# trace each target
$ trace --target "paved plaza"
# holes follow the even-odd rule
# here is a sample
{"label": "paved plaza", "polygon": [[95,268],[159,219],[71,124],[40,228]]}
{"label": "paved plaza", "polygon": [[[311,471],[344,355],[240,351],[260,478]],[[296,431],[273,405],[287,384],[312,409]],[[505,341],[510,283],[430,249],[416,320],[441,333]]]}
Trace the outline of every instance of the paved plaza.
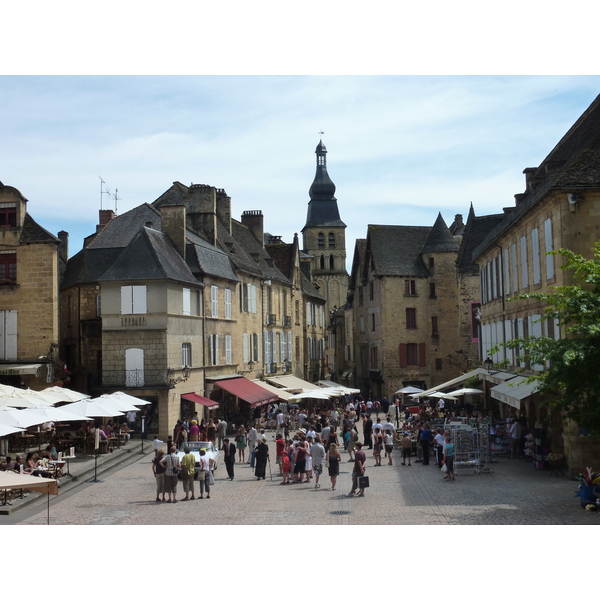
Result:
{"label": "paved plaza", "polygon": [[[192,524],[223,525],[562,525],[600,525],[600,514],[583,510],[575,496],[578,483],[563,477],[549,477],[549,471],[536,471],[530,462],[500,458],[491,465],[492,473],[479,475],[470,470],[460,470],[456,482],[446,482],[433,462],[428,467],[414,461],[411,467],[401,465],[398,452],[394,451],[394,465],[375,467],[371,452],[367,450],[367,471],[371,485],[364,497],[345,497],[351,486],[351,466],[344,452],[336,490],[332,491],[326,470],[321,479],[321,488],[316,490],[313,483],[282,485],[275,460],[274,444],[270,441],[272,481],[267,470],[267,480],[257,481],[248,465],[235,464],[235,481],[229,481],[222,461],[217,471],[210,499],[171,504],[155,501],[155,484],[151,468],[152,451],[146,446],[146,454],[135,453],[130,456],[130,464],[101,473],[98,483],[83,482],[71,491],[62,489],[58,497],[51,497],[49,519],[53,525],[176,525]],[[46,499],[41,499],[7,516],[0,516],[0,524],[47,524]],[[178,487],[178,500],[183,497],[181,482]]]}

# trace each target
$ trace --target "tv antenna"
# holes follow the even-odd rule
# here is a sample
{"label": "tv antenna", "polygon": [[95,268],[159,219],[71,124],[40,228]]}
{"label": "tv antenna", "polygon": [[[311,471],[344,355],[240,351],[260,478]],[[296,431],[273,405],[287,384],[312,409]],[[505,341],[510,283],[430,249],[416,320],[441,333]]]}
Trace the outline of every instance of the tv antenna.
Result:
{"label": "tv antenna", "polygon": [[99,178],[101,182],[100,203],[100,210],[102,210],[103,200],[103,195],[106,194],[110,199],[110,191],[106,185],[105,181],[99,175]]}
{"label": "tv antenna", "polygon": [[115,194],[113,195],[115,203],[115,209],[114,211],[116,216],[117,212],[118,192],[118,188],[115,188]]}

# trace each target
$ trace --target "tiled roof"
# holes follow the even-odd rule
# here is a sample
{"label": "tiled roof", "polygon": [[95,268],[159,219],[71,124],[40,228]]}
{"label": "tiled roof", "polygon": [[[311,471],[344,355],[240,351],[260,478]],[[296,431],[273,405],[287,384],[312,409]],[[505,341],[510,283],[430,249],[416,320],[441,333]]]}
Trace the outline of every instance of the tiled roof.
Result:
{"label": "tiled roof", "polygon": [[459,272],[479,272],[479,266],[472,261],[473,251],[498,224],[504,218],[504,214],[489,215],[476,217],[472,205],[468,217],[464,230],[457,260],[457,265]]}
{"label": "tiled roof", "polygon": [[428,253],[451,252],[458,252],[459,248],[459,242],[454,238],[442,217],[440,212],[421,251],[424,254]]}
{"label": "tiled roof", "polygon": [[35,243],[54,242],[58,244],[59,242],[58,238],[39,225],[28,213],[26,213],[20,238],[20,243]]}

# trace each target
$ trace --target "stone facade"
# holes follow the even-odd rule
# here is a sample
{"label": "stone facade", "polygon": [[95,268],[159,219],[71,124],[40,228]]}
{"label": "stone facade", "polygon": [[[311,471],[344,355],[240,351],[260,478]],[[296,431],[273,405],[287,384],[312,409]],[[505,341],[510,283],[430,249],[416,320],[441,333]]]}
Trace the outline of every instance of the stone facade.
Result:
{"label": "stone facade", "polygon": [[[40,227],[27,212],[27,199],[15,188],[0,183],[0,244],[2,248],[0,255],[0,287],[1,351],[0,362],[14,365],[10,372],[15,376],[8,376],[6,371],[0,378],[7,377],[3,383],[20,386],[19,377],[28,388],[37,389],[46,388],[64,375],[57,351],[59,338],[58,327],[59,239]],[[50,365],[39,369],[37,374],[19,374],[19,365],[28,363]]]}

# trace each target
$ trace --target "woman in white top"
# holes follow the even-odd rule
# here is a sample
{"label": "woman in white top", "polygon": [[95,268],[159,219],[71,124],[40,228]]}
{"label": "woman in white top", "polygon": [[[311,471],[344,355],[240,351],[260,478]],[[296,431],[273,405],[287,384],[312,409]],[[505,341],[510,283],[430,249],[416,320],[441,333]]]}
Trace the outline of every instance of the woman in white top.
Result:
{"label": "woman in white top", "polygon": [[306,480],[307,483],[311,482],[313,466],[312,463],[311,449],[312,445],[309,441],[305,441],[304,443],[306,450],[305,466]]}

